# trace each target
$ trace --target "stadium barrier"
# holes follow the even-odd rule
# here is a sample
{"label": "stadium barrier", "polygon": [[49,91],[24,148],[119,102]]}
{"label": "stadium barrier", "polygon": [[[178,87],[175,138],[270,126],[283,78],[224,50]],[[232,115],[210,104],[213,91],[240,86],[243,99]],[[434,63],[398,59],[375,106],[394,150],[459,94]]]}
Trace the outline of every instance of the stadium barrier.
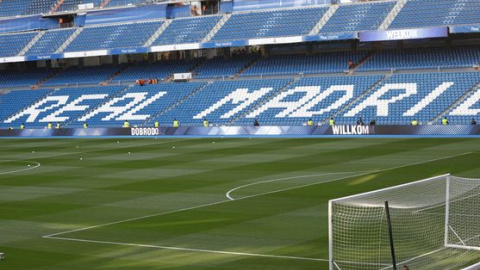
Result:
{"label": "stadium barrier", "polygon": [[480,126],[464,125],[454,125],[444,126],[440,125],[418,126],[395,125],[379,126],[335,125],[337,126],[266,126],[255,127],[253,126],[230,126],[208,127],[183,127],[175,128],[171,127],[155,128],[144,127],[122,128],[87,128],[37,129],[26,129],[0,130],[0,137],[94,137],[123,136],[144,137],[167,136],[196,136],[200,137],[219,136],[273,136],[344,136],[437,136],[441,137],[458,136],[480,136]]}

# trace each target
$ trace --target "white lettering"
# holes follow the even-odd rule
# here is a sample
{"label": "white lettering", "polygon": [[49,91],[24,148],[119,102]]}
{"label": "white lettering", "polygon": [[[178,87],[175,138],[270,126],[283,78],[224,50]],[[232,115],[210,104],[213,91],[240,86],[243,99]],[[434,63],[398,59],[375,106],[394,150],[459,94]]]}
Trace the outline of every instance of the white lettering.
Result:
{"label": "white lettering", "polygon": [[[352,117],[358,115],[362,111],[368,107],[376,107],[377,112],[376,115],[379,116],[389,116],[389,105],[408,97],[417,93],[417,83],[400,83],[398,84],[386,84],[362,102],[355,107],[349,111],[343,116],[348,117]],[[382,96],[392,90],[405,90],[405,93],[392,97],[388,99],[380,99]]]}
{"label": "white lettering", "polygon": [[83,95],[72,102],[66,105],[57,111],[41,119],[39,122],[63,122],[67,121],[71,117],[65,116],[61,117],[60,115],[64,113],[64,112],[83,111],[81,112],[86,111],[88,110],[90,106],[88,105],[77,105],[79,104],[85,100],[101,100],[107,97],[109,95],[107,94],[94,94],[90,95]]}
{"label": "white lettering", "polygon": [[[29,116],[25,122],[30,123],[34,122],[39,115],[39,114],[59,107],[65,104],[69,98],[69,96],[49,96],[36,103],[30,107],[11,117],[4,121],[4,123],[11,123],[16,120],[24,116]],[[40,107],[50,102],[54,102],[54,103],[45,107],[40,110]]]}
{"label": "white lettering", "polygon": [[229,102],[231,102],[234,104],[240,104],[240,105],[228,112],[222,115],[221,118],[229,118],[233,116],[239,112],[243,110],[263,96],[273,90],[272,86],[267,88],[262,88],[256,91],[249,93],[247,88],[241,88],[236,90],[230,94],[214,104],[210,107],[202,112],[194,116],[193,119],[201,119],[207,116]]}

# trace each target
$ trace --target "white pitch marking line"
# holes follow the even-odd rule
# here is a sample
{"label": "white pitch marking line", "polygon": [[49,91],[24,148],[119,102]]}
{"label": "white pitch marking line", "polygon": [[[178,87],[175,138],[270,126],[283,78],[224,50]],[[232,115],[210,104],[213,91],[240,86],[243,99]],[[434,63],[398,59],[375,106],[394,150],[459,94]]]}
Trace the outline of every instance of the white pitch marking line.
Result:
{"label": "white pitch marking line", "polygon": [[[356,175],[352,175],[343,177],[336,178],[326,181],[307,184],[268,192],[256,194],[249,196],[244,197],[234,200],[237,201],[260,196],[267,195],[300,188],[321,184],[342,180],[354,177],[362,176],[374,173],[397,169],[405,167],[417,165],[455,157],[471,154],[473,152],[467,152],[461,154],[438,158],[425,161],[417,162],[409,164],[402,165],[394,167],[376,170]],[[147,218],[165,215],[175,213],[207,207],[211,206],[225,203],[232,202],[230,199],[221,201],[205,204],[164,212],[143,216],[128,219],[107,223],[92,226],[71,230],[56,233],[43,236],[41,237],[47,238],[51,238],[55,236],[76,232],[108,226],[127,222],[139,220]]]}
{"label": "white pitch marking line", "polygon": [[9,160],[4,160],[2,161],[11,162],[21,162],[31,164],[35,164],[35,166],[22,169],[18,170],[4,172],[0,172],[0,175],[3,175],[15,173],[32,170],[37,168],[41,166],[41,164],[39,162],[29,161],[10,160]]}
{"label": "white pitch marking line", "polygon": [[246,187],[253,186],[258,184],[276,182],[294,179],[323,176],[341,174],[345,174],[364,173],[368,171],[357,171],[355,172],[336,172],[319,174],[307,175],[296,176],[281,178],[273,179],[262,181],[252,183],[236,187],[230,190],[226,193],[226,197],[230,200],[235,200],[231,195],[233,192]]}
{"label": "white pitch marking line", "polygon": [[260,254],[240,252],[226,251],[213,250],[203,249],[190,248],[176,247],[142,244],[117,242],[103,241],[82,239],[59,237],[49,237],[45,236],[42,238],[80,242],[92,243],[103,244],[116,245],[136,247],[161,249],[192,252],[210,253],[230,255],[248,256],[255,257],[261,257],[281,259],[305,260],[310,261],[320,261],[324,262],[329,260],[323,259],[304,257],[288,256],[276,255]]}

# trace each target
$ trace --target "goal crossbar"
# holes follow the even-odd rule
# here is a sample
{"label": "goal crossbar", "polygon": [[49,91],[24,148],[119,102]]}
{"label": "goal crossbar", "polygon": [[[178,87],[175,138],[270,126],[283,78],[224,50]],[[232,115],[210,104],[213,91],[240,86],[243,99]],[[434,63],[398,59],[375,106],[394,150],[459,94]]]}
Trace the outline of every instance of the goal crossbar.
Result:
{"label": "goal crossbar", "polygon": [[[457,177],[445,174],[413,182],[330,200],[328,204],[329,240],[329,270],[371,270],[392,269],[392,263],[389,268],[387,252],[391,252],[388,243],[384,201],[391,201],[393,232],[399,251],[398,268],[404,263],[412,265],[416,269],[451,269],[449,265],[461,266],[466,263],[480,259],[480,216],[475,211],[480,208],[480,179],[473,179]],[[444,263],[446,268],[442,268]]]}

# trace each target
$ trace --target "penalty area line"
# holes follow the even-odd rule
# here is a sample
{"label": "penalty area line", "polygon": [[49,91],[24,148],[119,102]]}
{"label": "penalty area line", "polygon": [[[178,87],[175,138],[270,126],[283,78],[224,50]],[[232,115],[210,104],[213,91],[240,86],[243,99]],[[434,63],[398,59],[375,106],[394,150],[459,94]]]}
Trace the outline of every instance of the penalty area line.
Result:
{"label": "penalty area line", "polygon": [[205,253],[242,256],[259,257],[281,259],[301,260],[308,261],[316,261],[327,262],[327,259],[322,259],[306,257],[286,256],[282,255],[278,255],[260,254],[243,252],[225,251],[204,249],[164,246],[158,245],[140,244],[120,242],[104,241],[93,240],[72,238],[49,236],[42,237],[48,239],[60,240],[89,243],[101,244],[114,245],[134,247],[145,248],[159,249],[190,252]]}
{"label": "penalty area line", "polygon": [[[295,176],[282,178],[273,179],[267,180],[251,183],[236,187],[230,190],[226,193],[226,197],[230,200],[235,200],[235,198],[233,198],[231,194],[235,191],[237,191],[246,187],[252,186],[265,183],[278,182],[288,180],[306,178],[312,177],[325,176],[343,174],[351,174],[366,173],[369,171],[357,171],[353,172],[335,172],[318,174],[306,175]],[[315,182],[318,183],[320,182]]]}
{"label": "penalty area line", "polygon": [[238,201],[261,196],[273,194],[286,191],[308,187],[320,184],[324,184],[347,179],[354,177],[364,176],[369,174],[376,173],[408,167],[451,158],[472,154],[474,152],[467,152],[465,153],[438,158],[402,165],[397,166],[388,168],[369,171],[353,175],[344,176],[320,182],[311,183],[303,185],[266,192],[243,197],[233,200],[224,200],[200,205],[188,207],[180,209],[174,210],[143,216],[96,225],[81,228],[60,232],[55,233],[43,236],[43,238],[51,238],[56,236],[98,228],[133,221],[170,214],[212,206],[231,202]]}

